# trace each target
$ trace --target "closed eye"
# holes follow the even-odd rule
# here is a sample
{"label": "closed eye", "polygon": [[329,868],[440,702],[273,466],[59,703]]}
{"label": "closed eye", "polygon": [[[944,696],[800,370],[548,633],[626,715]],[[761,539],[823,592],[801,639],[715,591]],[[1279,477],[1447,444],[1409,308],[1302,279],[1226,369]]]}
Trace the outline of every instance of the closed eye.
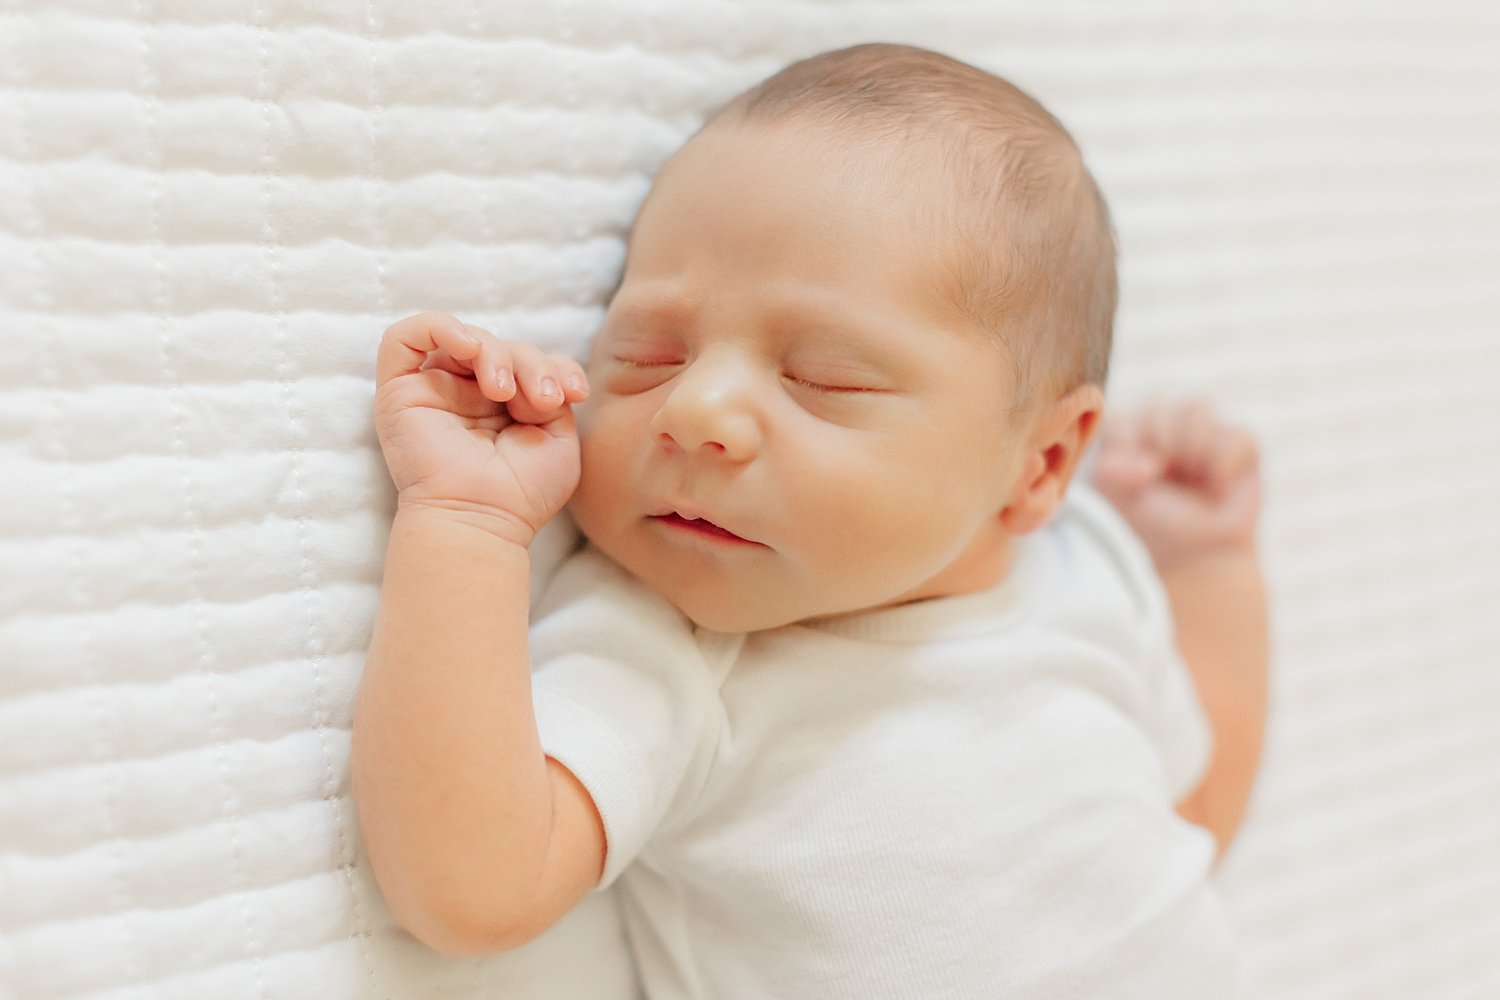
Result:
{"label": "closed eye", "polygon": [[788,382],[819,392],[834,394],[856,394],[877,393],[883,390],[867,386],[832,384],[819,382],[793,375],[788,374],[783,376]]}
{"label": "closed eye", "polygon": [[648,359],[636,358],[614,355],[612,360],[620,364],[635,368],[658,368],[679,365],[682,361],[666,359]]}

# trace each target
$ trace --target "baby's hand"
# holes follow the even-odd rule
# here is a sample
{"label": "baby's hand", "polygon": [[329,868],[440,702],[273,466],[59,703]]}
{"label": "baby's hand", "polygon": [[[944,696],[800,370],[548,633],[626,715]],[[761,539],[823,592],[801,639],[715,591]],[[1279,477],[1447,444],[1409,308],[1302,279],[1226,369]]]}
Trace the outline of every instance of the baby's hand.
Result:
{"label": "baby's hand", "polygon": [[1258,448],[1248,431],[1222,423],[1205,403],[1193,401],[1154,405],[1141,413],[1112,415],[1103,424],[1101,447],[1094,475],[1095,485],[1117,508],[1142,539],[1160,569],[1205,555],[1253,549],[1261,495]]}
{"label": "baby's hand", "polygon": [[586,377],[575,360],[547,355],[531,345],[508,342],[442,313],[425,313],[396,322],[385,333],[378,349],[375,403],[375,427],[402,507],[421,504],[460,512],[524,546],[570,497],[579,479],[579,448],[571,405],[588,395]]}

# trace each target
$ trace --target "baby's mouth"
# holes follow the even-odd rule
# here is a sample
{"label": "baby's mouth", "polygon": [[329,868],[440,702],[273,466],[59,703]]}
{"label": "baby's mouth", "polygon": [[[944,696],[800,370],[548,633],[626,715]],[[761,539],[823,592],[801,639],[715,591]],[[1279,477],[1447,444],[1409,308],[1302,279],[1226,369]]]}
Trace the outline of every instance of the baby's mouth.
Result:
{"label": "baby's mouth", "polygon": [[651,520],[657,521],[674,530],[688,532],[709,538],[746,545],[761,545],[734,533],[704,518],[688,517],[673,511],[664,514],[651,516]]}

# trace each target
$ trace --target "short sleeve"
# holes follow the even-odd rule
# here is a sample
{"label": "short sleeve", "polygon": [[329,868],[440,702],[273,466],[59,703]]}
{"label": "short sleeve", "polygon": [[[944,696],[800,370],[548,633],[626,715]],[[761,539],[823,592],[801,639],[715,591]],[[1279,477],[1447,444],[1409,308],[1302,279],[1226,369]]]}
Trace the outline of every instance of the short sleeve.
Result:
{"label": "short sleeve", "polygon": [[1212,733],[1187,666],[1177,648],[1175,630],[1168,598],[1147,550],[1108,501],[1087,486],[1075,484],[1068,497],[1070,508],[1083,519],[1116,566],[1129,593],[1138,622],[1135,658],[1144,683],[1145,703],[1141,722],[1163,765],[1167,789],[1174,803],[1179,802],[1195,789],[1205,773],[1212,753]]}
{"label": "short sleeve", "polygon": [[1163,761],[1172,769],[1160,735],[1143,723],[1134,699],[1121,699],[1109,684],[1087,684],[1088,674],[1063,670],[1074,654],[1063,644],[1056,661],[1031,693],[1040,711],[1022,723],[1024,740],[1034,756],[1022,766],[1007,806],[1024,818],[1022,830],[1036,831],[1007,853],[1007,878],[1032,889],[1022,907],[1027,923],[1009,933],[1030,970],[1018,997],[1124,997],[1155,1000],[1242,997],[1245,987],[1238,934],[1211,878],[1216,846],[1210,833],[1180,817],[1163,794]]}
{"label": "short sleeve", "polygon": [[689,623],[678,611],[592,547],[586,547],[560,566],[539,605],[531,631],[534,703],[542,751],[569,769],[587,790],[603,820],[607,844],[601,888],[610,885],[647,844],[655,831],[701,787],[724,727],[718,675],[701,650]]}
{"label": "short sleeve", "polygon": [[[1024,995],[1053,997],[1232,998],[1244,996],[1244,971],[1235,927],[1209,876],[1215,851],[1211,835],[1177,816],[1160,801],[1142,733],[1130,719],[1109,717],[1111,706],[1096,706],[1100,714],[1087,728],[1097,742],[1086,763],[1076,765],[1071,779],[1049,788],[1050,828],[1060,832],[1020,863],[1024,876],[1047,888],[1035,917],[1041,939],[1032,952],[1039,964],[1051,967]],[[1059,941],[1068,943],[1044,961]]]}

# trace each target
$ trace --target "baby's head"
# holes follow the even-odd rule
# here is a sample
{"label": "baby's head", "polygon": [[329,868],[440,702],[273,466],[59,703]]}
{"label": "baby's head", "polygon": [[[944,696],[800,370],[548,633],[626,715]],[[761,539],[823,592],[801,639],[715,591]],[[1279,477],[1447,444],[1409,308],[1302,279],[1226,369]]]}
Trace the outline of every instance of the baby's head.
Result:
{"label": "baby's head", "polygon": [[861,46],[797,63],[728,104],[662,169],[636,220],[623,278],[589,360],[593,396],[581,412],[583,474],[571,511],[594,543],[707,628],[751,630],[905,601],[982,589],[1004,577],[1014,537],[1039,527],[1055,509],[1098,419],[1115,301],[1114,252],[1107,211],[1071,140],[1058,123],[1028,96],[988,74],[933,53],[893,46]]}
{"label": "baby's head", "polygon": [[1033,98],[999,77],[934,52],[904,46],[869,44],[824,54],[796,63],[728,103],[706,126],[789,127],[843,148],[851,161],[886,173],[912,195],[926,196],[913,220],[913,237],[924,239],[949,268],[950,293],[980,327],[1003,342],[1014,367],[1016,401],[1023,406],[1082,383],[1105,384],[1116,301],[1115,246],[1107,207],[1073,140],[1060,123]]}

